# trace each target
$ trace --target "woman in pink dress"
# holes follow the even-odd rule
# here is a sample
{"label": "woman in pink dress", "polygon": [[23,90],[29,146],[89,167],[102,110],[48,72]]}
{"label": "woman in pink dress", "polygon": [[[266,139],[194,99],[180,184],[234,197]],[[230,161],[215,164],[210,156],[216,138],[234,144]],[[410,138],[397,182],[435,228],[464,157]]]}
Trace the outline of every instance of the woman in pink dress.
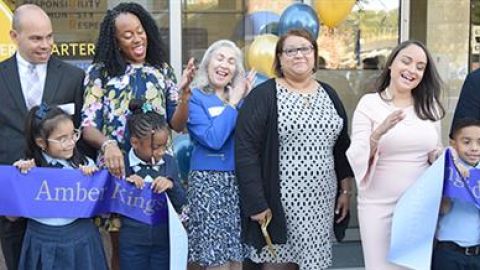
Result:
{"label": "woman in pink dress", "polygon": [[367,94],[361,98],[354,113],[352,124],[352,142],[347,152],[347,156],[354,172],[358,188],[358,209],[360,230],[366,270],[404,269],[387,261],[387,256],[390,245],[391,223],[395,205],[402,194],[422,173],[437,156],[441,148],[440,121],[445,112],[439,100],[441,89],[441,80],[430,55],[422,43],[415,41],[405,41],[393,50],[377,83],[376,93]]}

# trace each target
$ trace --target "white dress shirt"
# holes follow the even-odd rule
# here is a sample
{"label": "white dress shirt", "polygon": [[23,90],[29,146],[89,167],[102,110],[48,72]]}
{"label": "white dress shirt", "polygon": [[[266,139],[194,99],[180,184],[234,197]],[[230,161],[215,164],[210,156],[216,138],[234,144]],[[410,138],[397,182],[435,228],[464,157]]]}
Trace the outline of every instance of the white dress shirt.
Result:
{"label": "white dress shirt", "polygon": [[[39,64],[35,64],[31,63],[26,60],[17,52],[16,55],[17,64],[20,81],[22,89],[22,92],[25,99],[27,98],[29,89],[27,89],[29,78],[27,78],[27,77],[29,73],[29,65],[35,65],[39,77],[42,93],[42,97],[43,95],[46,78],[47,70],[47,63]],[[40,105],[41,101],[39,101]]]}

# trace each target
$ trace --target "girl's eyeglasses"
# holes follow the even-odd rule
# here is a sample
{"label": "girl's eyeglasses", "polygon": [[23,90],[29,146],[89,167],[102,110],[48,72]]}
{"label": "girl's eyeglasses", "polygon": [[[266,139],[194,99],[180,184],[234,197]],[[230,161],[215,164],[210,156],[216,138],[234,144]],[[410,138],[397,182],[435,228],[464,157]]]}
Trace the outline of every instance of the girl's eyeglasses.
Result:
{"label": "girl's eyeglasses", "polygon": [[72,143],[74,143],[74,144],[80,139],[81,135],[81,130],[77,129],[75,129],[73,134],[69,137],[65,137],[58,140],[56,139],[47,139],[47,141],[56,143],[60,144],[61,147],[66,148]]}

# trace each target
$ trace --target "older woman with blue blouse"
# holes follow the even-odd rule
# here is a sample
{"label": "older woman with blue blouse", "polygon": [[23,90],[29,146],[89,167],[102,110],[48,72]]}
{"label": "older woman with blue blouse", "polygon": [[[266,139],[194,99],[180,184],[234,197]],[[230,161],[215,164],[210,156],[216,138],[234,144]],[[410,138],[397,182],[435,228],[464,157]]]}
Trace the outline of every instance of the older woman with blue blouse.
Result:
{"label": "older woman with blue blouse", "polygon": [[187,125],[194,147],[192,155],[187,198],[190,209],[190,218],[187,228],[189,235],[189,262],[197,264],[208,269],[241,269],[241,262],[244,257],[243,247],[240,241],[240,216],[239,193],[234,171],[234,130],[238,113],[237,109],[243,97],[250,91],[253,72],[245,79],[244,73],[242,53],[233,42],[226,40],[221,40],[212,44],[206,52],[199,67],[196,77],[192,83],[193,88],[189,106],[189,117]]}

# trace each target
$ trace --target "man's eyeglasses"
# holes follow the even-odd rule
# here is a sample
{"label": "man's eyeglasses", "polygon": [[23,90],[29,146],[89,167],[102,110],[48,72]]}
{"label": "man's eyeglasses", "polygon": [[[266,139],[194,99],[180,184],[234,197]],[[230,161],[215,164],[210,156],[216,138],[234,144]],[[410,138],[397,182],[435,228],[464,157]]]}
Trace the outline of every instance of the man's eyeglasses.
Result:
{"label": "man's eyeglasses", "polygon": [[80,139],[81,135],[81,130],[77,129],[75,129],[73,134],[70,137],[66,138],[65,137],[58,140],[56,139],[47,139],[47,141],[56,143],[60,144],[61,147],[66,148],[72,143],[74,144]]}
{"label": "man's eyeglasses", "polygon": [[288,48],[283,50],[283,51],[288,57],[292,57],[296,56],[298,52],[302,52],[300,53],[304,56],[308,55],[313,52],[313,46],[302,46],[304,47],[292,48]]}

